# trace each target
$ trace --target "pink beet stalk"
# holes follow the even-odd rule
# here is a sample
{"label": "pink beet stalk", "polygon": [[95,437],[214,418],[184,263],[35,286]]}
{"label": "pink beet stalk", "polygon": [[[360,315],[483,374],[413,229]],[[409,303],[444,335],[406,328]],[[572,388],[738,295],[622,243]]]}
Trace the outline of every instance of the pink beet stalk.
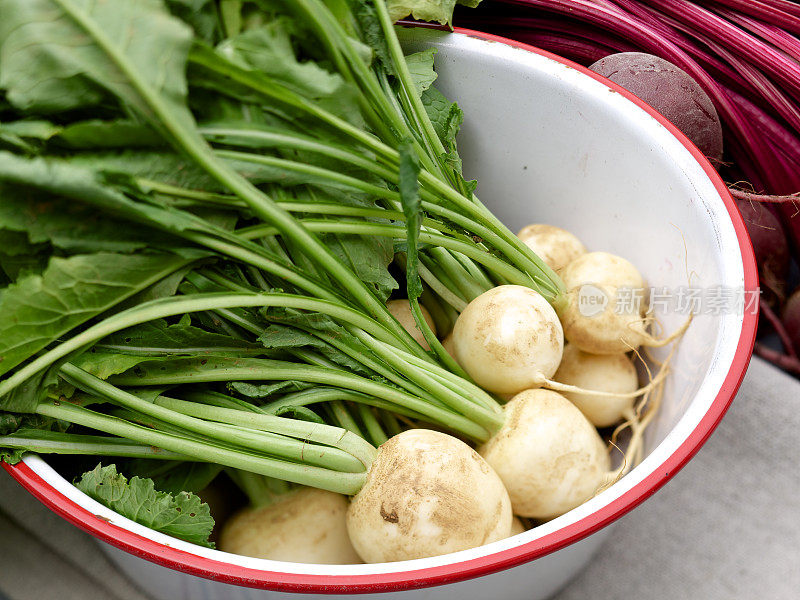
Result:
{"label": "pink beet stalk", "polygon": [[780,1],[736,0],[713,0],[713,4],[725,6],[734,11],[757,18],[767,23],[779,24],[783,29],[800,35],[800,6],[793,2],[787,1]]}
{"label": "pink beet stalk", "polygon": [[761,38],[766,42],[771,44],[796,60],[800,61],[800,41],[790,33],[774,25],[762,22],[745,15],[740,14],[726,9],[716,9],[715,12],[740,27]]}
{"label": "pink beet stalk", "polygon": [[730,48],[772,76],[789,91],[800,96],[800,66],[788,56],[755,37],[748,34],[731,23],[708,10],[685,0],[645,0],[651,5],[683,22],[692,24],[696,29]]}

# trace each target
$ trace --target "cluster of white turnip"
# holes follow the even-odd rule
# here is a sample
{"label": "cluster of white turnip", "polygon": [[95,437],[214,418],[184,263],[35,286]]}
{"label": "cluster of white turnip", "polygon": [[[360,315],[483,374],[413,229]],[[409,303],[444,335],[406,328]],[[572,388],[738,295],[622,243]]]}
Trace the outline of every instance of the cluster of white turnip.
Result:
{"label": "cluster of white turnip", "polygon": [[[245,509],[224,525],[219,543],[223,551],[279,560],[336,564],[389,562],[434,556],[469,549],[523,532],[528,524],[556,518],[592,498],[630,469],[641,456],[642,434],[657,408],[667,366],[664,362],[642,387],[634,362],[640,346],[661,345],[678,337],[656,340],[648,331],[646,301],[630,304],[630,310],[620,310],[615,300],[620,290],[644,291],[645,281],[629,260],[604,252],[589,252],[573,234],[550,225],[530,225],[518,236],[563,279],[567,293],[558,313],[537,291],[518,285],[500,285],[472,299],[441,343],[476,384],[500,400],[490,407],[481,397],[475,403],[497,412],[497,426],[488,439],[474,447],[442,431],[413,427],[383,443],[368,469],[365,484],[349,501],[342,495],[302,488],[262,507]],[[588,314],[580,306],[581,287],[589,283],[610,299],[600,314]],[[394,316],[426,348],[407,300],[392,300],[388,306]],[[632,432],[624,453],[615,445],[616,434],[625,428]],[[610,441],[604,441],[597,429],[617,426]],[[613,452],[619,453],[620,468],[611,468]],[[428,325],[435,331],[433,319],[423,310]]]}

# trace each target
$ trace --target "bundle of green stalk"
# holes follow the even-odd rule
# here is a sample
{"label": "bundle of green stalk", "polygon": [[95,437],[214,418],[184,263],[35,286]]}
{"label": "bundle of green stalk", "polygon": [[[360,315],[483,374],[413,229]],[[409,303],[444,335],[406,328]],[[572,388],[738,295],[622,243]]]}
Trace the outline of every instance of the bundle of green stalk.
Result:
{"label": "bundle of green stalk", "polygon": [[[213,520],[194,494],[225,467],[256,504],[272,505],[317,489],[346,510],[348,535],[362,560],[373,562],[430,556],[476,546],[510,535],[513,514],[547,519],[582,503],[616,475],[597,431],[568,400],[539,386],[560,387],[550,380],[561,361],[563,342],[559,317],[576,332],[582,325],[558,275],[484,207],[462,175],[455,140],[463,113],[434,88],[433,50],[404,57],[391,23],[414,9],[417,17],[448,21],[451,12],[425,0],[399,3],[381,0],[166,0],[0,0],[0,375],[0,448],[7,463],[20,460],[23,452],[99,456],[135,477],[129,481],[112,465],[86,472],[77,485],[123,515],[191,542],[206,543]],[[533,489],[544,484],[527,474],[536,451],[530,444],[547,418],[569,424],[551,435],[576,442],[586,458],[568,474],[581,482],[565,491]],[[468,342],[510,298],[509,309],[525,315],[516,344],[526,348],[509,367]],[[605,337],[625,349],[653,342],[635,314]],[[438,340],[455,327],[456,362]],[[522,392],[503,408],[498,395]],[[482,459],[465,441],[481,447]]]}

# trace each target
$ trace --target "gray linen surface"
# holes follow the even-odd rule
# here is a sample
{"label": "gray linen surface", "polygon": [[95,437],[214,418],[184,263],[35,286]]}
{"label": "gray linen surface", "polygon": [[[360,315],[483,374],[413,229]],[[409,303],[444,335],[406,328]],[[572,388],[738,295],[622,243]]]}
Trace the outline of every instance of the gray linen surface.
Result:
{"label": "gray linen surface", "polygon": [[[613,537],[590,567],[559,595],[556,600],[614,600],[627,597],[639,600],[794,599],[800,594],[800,435],[800,383],[755,358],[739,394],[723,423],[695,459],[661,491],[621,521]],[[112,600],[146,600],[120,575],[93,543],[91,538],[47,511],[5,474],[0,471],[0,600],[90,600],[96,598]]]}

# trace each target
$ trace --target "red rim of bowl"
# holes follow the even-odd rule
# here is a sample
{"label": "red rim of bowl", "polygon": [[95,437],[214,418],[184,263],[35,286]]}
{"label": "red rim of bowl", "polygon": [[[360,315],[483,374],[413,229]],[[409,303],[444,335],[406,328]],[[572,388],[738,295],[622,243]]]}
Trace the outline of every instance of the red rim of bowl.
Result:
{"label": "red rim of bowl", "polygon": [[[689,461],[710,436],[726,412],[742,381],[752,353],[758,319],[757,314],[745,314],[740,337],[730,369],[708,411],[685,441],[652,473],[621,496],[589,515],[548,535],[520,546],[461,562],[409,571],[353,575],[332,575],[298,574],[254,569],[202,557],[151,540],[100,518],[58,492],[24,463],[3,466],[21,484],[50,509],[68,521],[104,541],[133,555],[176,570],[226,583],[279,591],[311,593],[365,593],[403,590],[446,584],[489,574],[525,563],[560,549],[593,533],[619,518],[655,493]],[[479,39],[501,43],[546,57],[571,67],[607,85],[653,116],[684,144],[712,181],[726,206],[736,233],[742,255],[745,290],[755,290],[759,282],[752,246],[739,211],[722,180],[701,152],[670,122],[633,94],[578,64],[532,46],[494,35],[456,27],[455,32]]]}

